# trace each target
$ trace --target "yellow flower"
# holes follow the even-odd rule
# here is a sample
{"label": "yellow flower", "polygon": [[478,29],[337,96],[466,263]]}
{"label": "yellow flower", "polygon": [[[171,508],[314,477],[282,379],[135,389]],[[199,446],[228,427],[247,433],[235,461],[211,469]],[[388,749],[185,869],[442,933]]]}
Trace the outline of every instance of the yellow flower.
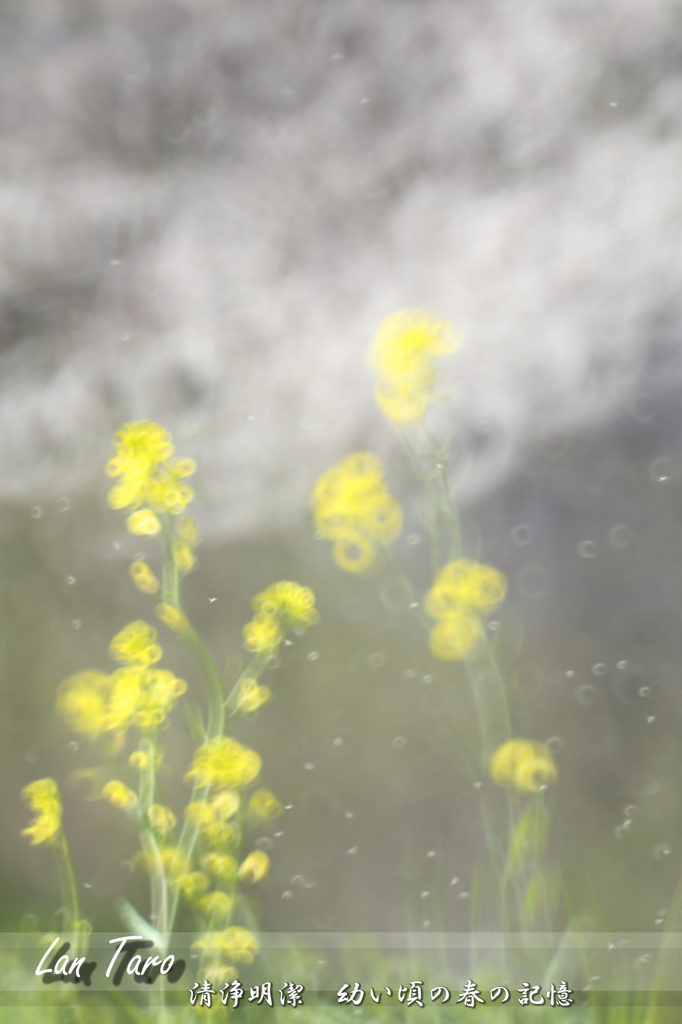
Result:
{"label": "yellow flower", "polygon": [[188,625],[186,616],[178,609],[172,605],[165,603],[161,603],[156,606],[154,610],[157,617],[161,621],[169,628],[176,633],[182,633]]}
{"label": "yellow flower", "polygon": [[237,873],[237,863],[234,857],[216,852],[211,852],[203,856],[201,862],[201,866],[204,870],[217,877],[224,880],[229,880]]}
{"label": "yellow flower", "polygon": [[160,584],[150,567],[143,561],[136,561],[129,567],[129,573],[136,587],[142,592],[146,594],[154,594],[159,590]]}
{"label": "yellow flower", "polygon": [[159,854],[163,868],[169,878],[175,883],[181,876],[191,873],[191,859],[177,847],[163,845],[158,852],[153,848],[148,848],[138,851],[134,858],[135,864],[144,868],[152,874],[157,871]]}
{"label": "yellow flower", "polygon": [[71,730],[86,736],[93,742],[106,728],[107,703],[112,687],[112,678],[102,673],[94,671],[84,671],[71,676],[60,685],[57,692],[56,709]]}
{"label": "yellow flower", "polygon": [[195,779],[199,786],[214,786],[218,788],[228,788],[241,789],[256,778],[261,769],[261,758],[256,752],[243,746],[235,740],[227,737],[217,737],[208,741],[196,751],[191,768],[185,779]]}
{"label": "yellow flower", "polygon": [[212,813],[217,821],[226,821],[235,815],[239,809],[241,801],[238,793],[233,790],[226,789],[221,791],[211,798],[210,805]]}
{"label": "yellow flower", "polygon": [[233,901],[229,895],[221,891],[214,891],[204,896],[198,903],[200,911],[207,917],[214,920],[228,920],[232,911]]}
{"label": "yellow flower", "polygon": [[360,573],[364,572],[374,564],[377,556],[377,548],[366,538],[358,534],[356,535],[350,534],[349,536],[334,543],[333,550],[334,560],[339,567],[349,572]]}
{"label": "yellow flower", "polygon": [[150,478],[147,487],[148,502],[160,510],[167,511],[174,515],[183,513],[187,504],[193,500],[194,494],[192,488],[181,484],[181,480],[193,474],[196,469],[196,465],[192,459],[182,459],[167,463],[162,467]]}
{"label": "yellow flower", "polygon": [[153,804],[149,809],[149,821],[152,830],[164,838],[176,825],[176,817],[170,808],[159,804]]}
{"label": "yellow flower", "polygon": [[430,648],[434,656],[442,660],[452,661],[465,659],[476,651],[483,637],[483,630],[479,619],[475,614],[466,609],[453,610],[452,615],[436,624],[430,632],[429,641]]}
{"label": "yellow flower", "polygon": [[151,766],[151,758],[149,754],[142,750],[136,750],[129,756],[129,764],[141,772],[145,771]]}
{"label": "yellow flower", "polygon": [[229,959],[236,963],[252,963],[259,950],[259,944],[257,938],[248,929],[237,926],[233,926],[221,932],[207,932],[194,942],[191,947],[193,951],[221,951]]}
{"label": "yellow flower", "polygon": [[174,450],[170,435],[161,425],[147,421],[124,424],[115,435],[115,454],[106,465],[105,472],[111,477],[121,477],[120,481],[110,490],[108,497],[109,506],[118,509],[128,506],[139,506],[145,500],[151,479],[158,466],[170,457]]}
{"label": "yellow flower", "polygon": [[249,650],[256,652],[276,651],[284,636],[276,616],[263,613],[259,613],[248,623],[243,628],[243,633],[245,645]]}
{"label": "yellow flower", "polygon": [[186,540],[178,539],[173,544],[172,549],[173,559],[175,564],[181,573],[185,574],[191,571],[196,564],[196,557],[192,548]]}
{"label": "yellow flower", "polygon": [[236,709],[244,713],[249,713],[255,711],[266,703],[271,698],[271,692],[269,688],[258,684],[258,680],[251,678],[244,678],[241,684],[236,705]]}
{"label": "yellow flower", "polygon": [[424,602],[425,611],[434,618],[441,619],[448,618],[458,607],[465,606],[486,613],[493,610],[501,604],[506,594],[507,582],[503,574],[491,566],[463,559],[459,559],[449,563],[440,570],[432,588],[425,597]]}
{"label": "yellow flower", "polygon": [[238,973],[236,969],[230,965],[212,962],[206,965],[204,973],[211,978],[211,984],[215,984],[217,989],[221,989],[226,984],[230,984],[238,978]]}
{"label": "yellow flower", "polygon": [[280,581],[271,585],[252,599],[252,606],[256,612],[262,612],[271,616],[276,616],[285,632],[295,628],[305,628],[319,621],[319,614],[315,607],[315,596],[313,590],[291,581]]}
{"label": "yellow flower", "polygon": [[546,746],[538,742],[519,739],[508,741],[496,750],[490,761],[490,775],[498,785],[515,788],[523,792],[536,793],[557,779],[557,768],[551,753]]}
{"label": "yellow flower", "polygon": [[102,791],[102,797],[107,800],[115,807],[126,810],[132,810],[137,804],[137,795],[123,783],[118,780],[112,780],[105,785]]}
{"label": "yellow flower", "polygon": [[162,649],[155,643],[157,635],[155,629],[141,619],[130,623],[113,638],[109,646],[109,653],[114,660],[126,663],[130,665],[149,666],[160,660],[162,656]]}
{"label": "yellow flower", "polygon": [[161,523],[155,513],[148,509],[141,509],[132,513],[127,519],[126,524],[128,531],[134,535],[155,537],[162,531]]}
{"label": "yellow flower", "polygon": [[193,824],[203,827],[210,825],[215,821],[215,812],[207,801],[195,801],[189,803],[184,810],[185,817]]}
{"label": "yellow flower", "polygon": [[22,789],[22,797],[28,804],[31,810],[35,812],[35,816],[30,826],[23,830],[21,834],[28,837],[34,846],[45,842],[54,843],[61,828],[62,808],[58,786],[54,779],[50,778],[36,780]]}
{"label": "yellow flower", "polygon": [[258,789],[251,796],[248,807],[248,814],[260,820],[270,820],[280,815],[283,811],[282,805],[272,793],[265,789]]}
{"label": "yellow flower", "polygon": [[233,826],[225,822],[220,821],[207,825],[202,830],[202,835],[206,842],[215,849],[220,850],[227,850],[234,846],[237,840],[237,834]]}
{"label": "yellow flower", "polygon": [[365,572],[377,558],[377,545],[387,545],[393,542],[402,530],[402,507],[389,493],[380,460],[370,453],[357,452],[348,456],[320,477],[311,495],[311,503],[316,529],[326,538],[335,542],[333,554],[339,567],[351,572]]}
{"label": "yellow flower", "polygon": [[246,858],[239,867],[238,876],[239,880],[245,885],[251,885],[261,880],[267,874],[270,864],[269,858],[265,852],[261,850],[253,850]]}
{"label": "yellow flower", "polygon": [[175,884],[186,899],[191,902],[194,902],[202,897],[207,891],[209,887],[209,881],[208,877],[204,872],[198,871],[193,872],[180,875],[175,879]]}
{"label": "yellow flower", "polygon": [[421,309],[405,309],[388,317],[380,326],[368,354],[368,360],[377,377],[375,396],[381,410],[388,419],[397,424],[412,425],[422,419],[432,399],[436,361],[441,357],[455,350],[457,344],[452,341],[451,326],[445,321],[435,319]]}

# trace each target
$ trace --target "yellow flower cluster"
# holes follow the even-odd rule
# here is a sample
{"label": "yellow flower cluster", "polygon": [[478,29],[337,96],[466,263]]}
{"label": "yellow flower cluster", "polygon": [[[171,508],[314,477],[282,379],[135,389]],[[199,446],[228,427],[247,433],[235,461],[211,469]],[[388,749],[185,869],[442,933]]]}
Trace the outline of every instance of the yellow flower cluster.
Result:
{"label": "yellow flower cluster", "polygon": [[448,322],[436,319],[421,309],[405,309],[388,317],[380,326],[368,354],[368,362],[377,375],[375,398],[383,414],[394,424],[409,426],[422,420],[431,401],[436,377],[435,366],[437,359],[454,351],[458,345],[452,339],[451,327]]}
{"label": "yellow flower cluster", "polygon": [[59,687],[56,704],[57,710],[72,730],[86,736],[93,741],[106,732],[122,735],[133,725],[144,732],[155,729],[166,719],[178,697],[186,691],[186,683],[167,670],[156,668],[155,663],[162,657],[162,650],[156,642],[156,631],[143,620],[128,624],[112,641],[108,650],[114,659],[125,664],[111,675],[93,671],[85,671],[70,677]]}
{"label": "yellow flower cluster", "polygon": [[160,584],[153,572],[146,562],[138,560],[132,563],[129,569],[129,573],[135,585],[142,593],[149,594],[155,594],[160,588]]}
{"label": "yellow flower cluster", "polygon": [[156,513],[181,514],[193,497],[193,490],[181,482],[195,472],[195,463],[189,459],[170,459],[174,452],[171,435],[159,424],[144,420],[125,424],[118,430],[114,438],[115,454],[106,464],[105,471],[110,477],[120,478],[108,494],[108,504],[115,509],[130,507],[138,510],[142,504],[152,506],[129,517],[128,526],[132,533],[155,536],[161,529]]}
{"label": "yellow flower cluster", "polygon": [[490,760],[490,773],[492,778],[498,785],[517,789],[522,792],[537,793],[557,779],[557,768],[551,753],[546,746],[538,742],[518,739],[507,742],[497,749]]}
{"label": "yellow flower cluster", "polygon": [[261,758],[256,752],[243,746],[234,739],[220,736],[210,740],[198,749],[195,753],[191,768],[186,776],[186,780],[195,779],[199,787],[210,786],[220,789],[226,788],[235,789],[242,789],[255,779],[260,772]]}
{"label": "yellow flower cluster", "polygon": [[131,810],[136,807],[138,802],[136,794],[132,790],[119,780],[112,780],[103,787],[102,794],[102,798],[106,799],[115,807],[125,810]]}
{"label": "yellow flower cluster", "polygon": [[449,563],[439,571],[433,586],[424,597],[424,608],[431,617],[438,620],[430,634],[430,649],[436,657],[443,660],[461,660],[474,653],[482,640],[483,632],[480,616],[491,611],[502,603],[506,594],[507,585],[505,577],[493,567],[464,559],[459,559]]}
{"label": "yellow flower cluster", "polygon": [[252,606],[255,612],[254,618],[244,627],[243,634],[246,648],[254,652],[274,652],[290,630],[297,629],[305,629],[319,620],[319,614],[315,607],[315,595],[311,589],[290,581],[280,581],[270,586],[252,599]]}
{"label": "yellow flower cluster", "polygon": [[203,935],[192,944],[192,950],[200,952],[221,952],[229,959],[235,963],[252,963],[259,950],[259,944],[257,939],[248,929],[237,926],[233,926],[221,932],[209,932]]}
{"label": "yellow flower cluster", "polygon": [[257,679],[248,677],[242,680],[240,686],[236,704],[236,710],[246,714],[257,710],[270,700],[271,692],[269,688],[258,683]]}
{"label": "yellow flower cluster", "polygon": [[242,863],[238,870],[238,877],[240,882],[244,885],[252,885],[264,878],[268,871],[270,866],[270,859],[264,851],[258,849],[251,852]]}
{"label": "yellow flower cluster", "polygon": [[22,798],[28,803],[30,808],[36,815],[30,826],[23,830],[21,834],[28,837],[34,846],[45,842],[53,843],[57,837],[61,827],[62,807],[59,791],[57,784],[51,777],[33,781],[22,790]]}
{"label": "yellow flower cluster", "polygon": [[370,568],[377,558],[377,546],[391,544],[400,534],[403,518],[401,506],[390,493],[384,476],[381,461],[371,453],[355,452],[321,475],[310,498],[316,528],[322,536],[335,542],[333,552],[336,563],[343,569],[350,572],[361,573]]}

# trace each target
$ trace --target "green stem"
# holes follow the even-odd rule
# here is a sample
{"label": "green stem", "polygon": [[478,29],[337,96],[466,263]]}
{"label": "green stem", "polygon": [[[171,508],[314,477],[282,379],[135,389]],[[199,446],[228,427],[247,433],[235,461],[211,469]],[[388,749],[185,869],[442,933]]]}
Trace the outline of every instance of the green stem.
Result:
{"label": "green stem", "polygon": [[76,952],[87,951],[87,933],[83,930],[80,918],[78,892],[67,840],[63,829],[60,825],[57,841],[53,847],[56,860],[62,901],[64,908],[64,926],[73,931],[73,941]]}

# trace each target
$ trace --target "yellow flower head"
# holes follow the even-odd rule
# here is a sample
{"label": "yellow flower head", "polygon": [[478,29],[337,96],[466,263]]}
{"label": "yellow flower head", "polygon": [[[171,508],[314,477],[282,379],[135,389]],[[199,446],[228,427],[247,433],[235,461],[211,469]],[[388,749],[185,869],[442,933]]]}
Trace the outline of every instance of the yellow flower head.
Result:
{"label": "yellow flower head", "polygon": [[204,827],[213,824],[216,819],[214,811],[207,801],[195,801],[187,804],[184,810],[184,815],[191,823]]}
{"label": "yellow flower head", "polygon": [[209,932],[204,934],[192,944],[192,951],[221,951],[226,958],[236,963],[252,963],[259,950],[259,944],[257,938],[248,929],[237,926],[233,926],[221,932]]}
{"label": "yellow flower head", "polygon": [[437,619],[447,619],[457,608],[466,607],[487,613],[498,607],[504,599],[507,591],[507,582],[503,574],[491,566],[463,559],[459,559],[449,563],[438,572],[433,588],[425,595],[424,606],[428,614]]}
{"label": "yellow flower head", "polygon": [[204,855],[201,861],[201,867],[210,874],[222,880],[228,880],[234,877],[237,872],[237,863],[234,857],[227,854],[222,854],[214,851]]}
{"label": "yellow flower head", "polygon": [[235,740],[227,737],[217,737],[208,741],[196,751],[190,771],[186,774],[186,780],[196,779],[199,786],[212,786],[219,789],[226,788],[239,789],[244,787],[254,780],[260,771],[261,765],[261,758],[256,752],[243,746]]}
{"label": "yellow flower head", "polygon": [[196,469],[196,465],[192,459],[183,459],[170,462],[161,467],[150,479],[147,486],[148,502],[158,509],[169,512],[173,515],[183,514],[188,503],[193,500],[194,492],[189,486],[181,484],[180,481],[194,473]]}
{"label": "yellow flower head", "polygon": [[177,539],[173,544],[172,548],[173,560],[179,571],[183,574],[190,572],[196,565],[196,557],[190,544],[186,541],[182,539]]}
{"label": "yellow flower head", "polygon": [[146,752],[142,750],[136,750],[129,756],[129,764],[140,772],[146,771],[151,765],[151,756]]}
{"label": "yellow flower head", "polygon": [[126,526],[129,532],[134,535],[156,537],[161,531],[161,523],[155,513],[148,509],[141,509],[132,513],[128,518],[126,522]]}
{"label": "yellow flower head", "polygon": [[163,805],[157,804],[152,804],[149,810],[149,821],[152,830],[164,838],[176,826],[176,818],[171,809]]}
{"label": "yellow flower head", "polygon": [[450,323],[434,318],[424,311],[417,309],[405,309],[390,316],[381,324],[368,354],[368,360],[377,377],[375,396],[380,409],[389,420],[400,425],[413,425],[422,419],[431,401],[436,376],[435,367],[438,359],[456,349],[457,344],[453,342]]}
{"label": "yellow flower head", "polygon": [[129,573],[137,589],[146,594],[155,594],[160,588],[160,583],[147,563],[143,561],[134,561],[129,568]]}
{"label": "yellow flower head", "polygon": [[283,807],[279,800],[269,791],[265,789],[258,789],[251,796],[248,806],[248,811],[249,815],[262,821],[270,820],[280,815],[283,811]]}
{"label": "yellow flower head", "polygon": [[455,610],[448,618],[441,620],[432,628],[429,638],[429,645],[434,656],[442,660],[453,661],[465,659],[475,653],[483,637],[483,632],[481,624],[476,614],[465,608]]}
{"label": "yellow flower head", "polygon": [[61,826],[62,808],[58,786],[54,779],[50,778],[36,780],[22,789],[22,797],[28,804],[31,810],[35,812],[35,816],[30,826],[23,830],[21,834],[28,837],[34,846],[45,842],[53,843],[56,839]]}
{"label": "yellow flower head", "polygon": [[215,820],[222,822],[228,820],[236,814],[240,807],[241,801],[238,793],[233,790],[226,789],[219,792],[210,799],[210,808]]}
{"label": "yellow flower head", "polygon": [[223,821],[217,821],[213,823],[205,826],[202,830],[202,836],[208,845],[217,850],[222,851],[228,850],[235,846],[237,841],[238,835],[234,827],[228,823]]}
{"label": "yellow flower head", "polygon": [[316,529],[326,538],[335,542],[334,557],[339,566],[350,572],[363,572],[371,566],[376,558],[378,545],[388,545],[396,539],[402,528],[402,508],[388,490],[380,460],[370,453],[358,452],[348,456],[320,477],[311,495],[311,503]]}
{"label": "yellow flower head", "polygon": [[158,619],[174,632],[180,634],[185,630],[188,624],[186,616],[178,609],[172,605],[167,603],[161,603],[156,606],[154,610]]}
{"label": "yellow flower head", "polygon": [[233,905],[233,901],[227,893],[219,891],[209,893],[199,900],[198,905],[201,912],[207,917],[212,920],[223,921],[229,920]]}
{"label": "yellow flower head", "polygon": [[512,787],[522,792],[537,793],[557,779],[557,768],[551,753],[547,747],[539,742],[518,739],[508,741],[496,750],[490,761],[490,775],[499,786]]}
{"label": "yellow flower head", "polygon": [[158,662],[162,656],[162,650],[156,643],[156,630],[144,621],[138,620],[129,624],[114,637],[109,646],[109,653],[114,660],[131,665],[148,666]]}
{"label": "yellow flower head", "polygon": [[283,639],[284,635],[278,620],[275,616],[264,613],[259,613],[248,623],[244,627],[242,631],[246,648],[254,652],[268,652],[275,651]]}
{"label": "yellow flower head", "polygon": [[84,671],[71,676],[60,685],[57,692],[56,709],[71,730],[87,737],[94,742],[106,728],[107,704],[112,687],[112,677],[96,671]]}
{"label": "yellow flower head", "polygon": [[105,785],[102,791],[102,797],[110,802],[113,806],[128,811],[136,807],[137,803],[137,795],[123,783],[118,780],[112,780]]}
{"label": "yellow flower head", "polygon": [[109,506],[118,509],[128,506],[139,506],[146,498],[150,481],[158,466],[169,458],[175,452],[170,435],[161,425],[148,421],[137,422],[124,424],[114,436],[115,454],[106,465],[105,472],[111,477],[121,477],[120,481],[110,490],[108,497]]}
{"label": "yellow flower head", "polygon": [[236,710],[246,714],[255,711],[268,702],[271,696],[271,692],[269,688],[258,684],[258,680],[251,678],[244,678],[241,683],[236,706]]}
{"label": "yellow flower head", "polygon": [[207,891],[209,887],[209,878],[204,872],[198,871],[192,872],[180,875],[175,879],[175,884],[186,899],[190,902],[194,902],[201,898]]}
{"label": "yellow flower head", "polygon": [[265,852],[261,850],[253,850],[246,858],[239,867],[238,873],[238,877],[241,883],[245,885],[251,885],[261,880],[268,872],[270,864],[269,858]]}

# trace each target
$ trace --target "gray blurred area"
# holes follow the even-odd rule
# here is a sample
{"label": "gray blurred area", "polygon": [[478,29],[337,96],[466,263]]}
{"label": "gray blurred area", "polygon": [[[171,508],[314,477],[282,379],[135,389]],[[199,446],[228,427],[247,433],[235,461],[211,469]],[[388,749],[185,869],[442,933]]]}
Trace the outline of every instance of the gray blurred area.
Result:
{"label": "gray blurred area", "polygon": [[[553,848],[563,862],[573,906],[619,928],[652,930],[681,869],[680,751],[682,385],[680,272],[682,268],[682,5],[676,0],[372,0],[289,0],[270,4],[209,0],[5,0],[0,11],[0,525],[4,839],[1,851],[8,927],[28,908],[47,929],[57,899],[49,856],[21,841],[20,787],[33,778],[95,764],[97,757],[84,742],[76,748],[51,709],[56,684],[81,667],[107,668],[106,645],[126,621],[151,614],[148,600],[133,591],[126,567],[140,546],[105,503],[110,435],[124,419],[158,419],[172,431],[179,452],[197,459],[195,514],[204,533],[200,568],[187,581],[188,607],[223,662],[239,653],[251,595],[279,577],[315,587],[323,621],[284,655],[271,681],[277,700],[239,730],[264,755],[264,781],[293,805],[272,843],[273,873],[259,894],[266,928],[339,930],[468,925],[467,892],[477,849],[475,794],[461,773],[426,676],[433,674],[423,639],[376,582],[343,576],[312,532],[306,501],[318,474],[349,451],[369,447],[385,457],[392,486],[408,510],[405,534],[395,549],[422,592],[429,586],[429,566],[413,505],[414,493],[393,435],[376,410],[364,354],[382,317],[403,306],[426,306],[453,320],[463,344],[442,368],[451,400],[435,410],[436,429],[452,437],[467,545],[509,575],[511,594],[498,618],[520,653],[507,657],[517,733],[535,738],[558,737]],[[109,807],[68,791],[66,812],[87,913],[101,929],[113,921],[112,896],[124,891],[144,909],[143,881],[127,864],[135,841]],[[180,778],[192,753],[178,720],[166,739],[169,779]],[[193,667],[172,640],[163,640],[169,662],[199,692]],[[461,698],[456,670],[440,666],[454,715]],[[180,813],[184,790],[167,796]]]}

